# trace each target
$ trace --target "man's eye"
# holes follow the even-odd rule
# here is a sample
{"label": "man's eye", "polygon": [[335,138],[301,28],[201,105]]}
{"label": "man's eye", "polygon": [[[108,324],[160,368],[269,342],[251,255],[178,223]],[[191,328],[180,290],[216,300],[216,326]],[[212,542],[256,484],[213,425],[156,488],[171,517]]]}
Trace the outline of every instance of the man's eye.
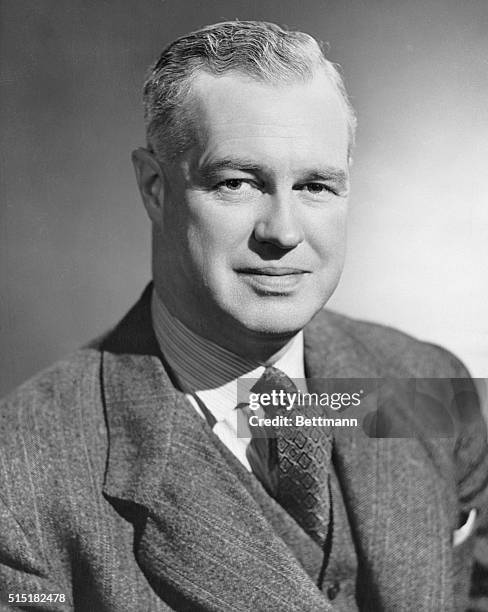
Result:
{"label": "man's eye", "polygon": [[304,185],[303,186],[304,189],[309,192],[313,194],[332,193],[333,193],[332,189],[331,189],[326,185],[322,183],[317,183],[311,182],[313,183],[308,183]]}
{"label": "man's eye", "polygon": [[222,188],[222,187],[227,189],[231,191],[239,191],[245,185],[245,181],[242,179],[230,179],[220,182],[218,186],[218,187]]}
{"label": "man's eye", "polygon": [[220,197],[232,200],[240,199],[241,200],[250,198],[255,196],[257,186],[255,182],[249,179],[242,178],[230,178],[232,179],[227,179],[220,182],[215,186],[215,190]]}
{"label": "man's eye", "polygon": [[327,202],[331,200],[336,196],[339,195],[335,189],[325,183],[319,182],[308,182],[306,183],[296,184],[292,189],[302,192],[304,196],[314,201]]}

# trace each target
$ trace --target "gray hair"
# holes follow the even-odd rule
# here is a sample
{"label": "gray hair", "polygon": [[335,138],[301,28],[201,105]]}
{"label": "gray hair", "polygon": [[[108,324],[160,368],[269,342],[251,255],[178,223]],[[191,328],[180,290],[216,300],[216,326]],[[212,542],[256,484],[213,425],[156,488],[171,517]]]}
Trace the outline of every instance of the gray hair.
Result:
{"label": "gray hair", "polygon": [[299,80],[308,81],[319,71],[323,72],[337,89],[346,108],[349,134],[349,151],[353,146],[356,123],[355,113],[349,101],[342,78],[337,66],[327,59],[322,48],[312,36],[302,32],[285,30],[273,23],[250,21],[229,21],[208,26],[179,38],[170,44],[162,53],[158,60],[149,70],[143,89],[144,112],[148,145],[160,159],[174,156],[184,151],[190,143],[186,102],[189,98],[192,81],[199,70],[218,76],[231,71],[237,71],[263,82],[291,82]]}

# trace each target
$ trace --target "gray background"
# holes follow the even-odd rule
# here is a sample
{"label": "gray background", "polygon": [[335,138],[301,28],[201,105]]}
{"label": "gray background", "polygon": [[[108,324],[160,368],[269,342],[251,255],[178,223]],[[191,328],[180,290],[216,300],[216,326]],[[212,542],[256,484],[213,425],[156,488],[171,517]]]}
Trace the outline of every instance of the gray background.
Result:
{"label": "gray background", "polygon": [[257,1],[167,0],[2,0],[1,5],[1,150],[2,154],[0,306],[1,335],[0,394],[106,329],[126,311],[149,279],[149,226],[137,193],[130,161],[130,150],[144,142],[140,90],[145,68],[172,38],[204,24],[234,18],[266,19],[307,31],[330,44],[330,58],[340,63],[360,121],[353,171],[349,252],[342,283],[329,306],[351,315],[394,325],[415,335],[445,345],[462,357],[475,376],[488,376],[488,169],[488,2],[484,0],[367,0],[263,0]]}

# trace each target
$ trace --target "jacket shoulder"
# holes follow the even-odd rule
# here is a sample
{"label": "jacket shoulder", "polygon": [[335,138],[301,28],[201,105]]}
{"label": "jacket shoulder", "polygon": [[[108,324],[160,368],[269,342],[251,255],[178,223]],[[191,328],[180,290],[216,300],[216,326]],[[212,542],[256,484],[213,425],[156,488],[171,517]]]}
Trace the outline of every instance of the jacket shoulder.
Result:
{"label": "jacket shoulder", "polygon": [[16,388],[0,402],[0,447],[7,456],[27,457],[35,455],[38,462],[49,457],[55,462],[61,460],[60,447],[74,449],[79,448],[81,444],[95,444],[95,432],[103,423],[103,411],[101,406],[100,373],[101,354],[94,349],[82,349],[42,371]]}
{"label": "jacket shoulder", "polygon": [[87,348],[78,350],[64,359],[57,362],[39,372],[12,391],[0,401],[1,409],[5,410],[12,406],[20,407],[37,406],[40,410],[44,405],[47,409],[58,403],[57,400],[65,398],[67,394],[76,394],[91,381],[93,381],[93,377],[100,367],[100,352],[94,348]]}
{"label": "jacket shoulder", "polygon": [[440,378],[466,378],[470,376],[465,366],[456,356],[446,349],[438,345],[420,340],[406,333],[392,327],[372,322],[352,318],[328,309],[325,309],[317,315],[312,323],[314,327],[313,333],[320,336],[321,332],[330,342],[331,335],[337,344],[362,353],[364,359],[368,358],[375,362],[378,371],[385,375],[393,375],[399,377]]}

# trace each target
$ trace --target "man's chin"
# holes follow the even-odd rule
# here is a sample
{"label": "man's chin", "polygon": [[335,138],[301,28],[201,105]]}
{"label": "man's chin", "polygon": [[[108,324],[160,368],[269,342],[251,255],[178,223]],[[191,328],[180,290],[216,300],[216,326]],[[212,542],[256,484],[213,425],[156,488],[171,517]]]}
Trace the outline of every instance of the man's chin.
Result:
{"label": "man's chin", "polygon": [[259,311],[254,313],[248,311],[245,316],[240,319],[240,324],[253,334],[268,336],[288,336],[297,333],[307,325],[321,307],[317,306],[315,309],[309,308],[299,311],[293,311],[293,308],[272,308],[274,307],[263,308]]}

